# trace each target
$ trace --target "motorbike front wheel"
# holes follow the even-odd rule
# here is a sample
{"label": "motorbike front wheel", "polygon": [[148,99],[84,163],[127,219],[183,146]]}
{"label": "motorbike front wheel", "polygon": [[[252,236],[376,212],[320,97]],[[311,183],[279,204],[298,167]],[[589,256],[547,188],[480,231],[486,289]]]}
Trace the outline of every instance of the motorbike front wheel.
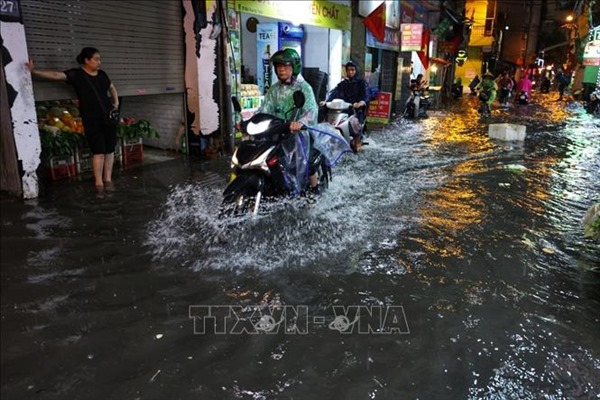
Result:
{"label": "motorbike front wheel", "polygon": [[242,193],[237,194],[231,198],[224,199],[221,205],[219,216],[220,218],[235,217],[246,215],[257,215],[262,194],[261,192],[257,192],[255,195],[251,195]]}
{"label": "motorbike front wheel", "polygon": [[258,175],[252,174],[237,176],[229,185],[225,190],[224,197],[221,207],[221,211],[219,215],[223,217],[238,216],[250,213],[256,215],[260,206],[264,187],[263,181]]}

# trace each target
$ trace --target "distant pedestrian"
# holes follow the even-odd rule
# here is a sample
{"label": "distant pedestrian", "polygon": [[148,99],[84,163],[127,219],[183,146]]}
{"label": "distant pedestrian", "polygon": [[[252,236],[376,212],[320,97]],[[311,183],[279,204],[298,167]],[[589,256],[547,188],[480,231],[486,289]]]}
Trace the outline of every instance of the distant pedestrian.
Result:
{"label": "distant pedestrian", "polygon": [[119,100],[116,88],[106,73],[100,69],[101,63],[100,53],[95,47],[84,47],[76,59],[80,67],[62,71],[36,70],[32,59],[26,64],[34,76],[50,80],[65,81],[73,86],[78,98],[80,110],[86,138],[93,155],[92,163],[96,192],[98,197],[104,197],[104,191],[115,191],[112,179],[112,174],[114,158],[114,152],[117,140],[117,127],[107,125],[106,116],[108,110],[119,108]]}
{"label": "distant pedestrian", "polygon": [[567,76],[563,70],[559,69],[555,79],[557,80],[558,86],[559,96],[558,101],[559,101],[563,100],[564,92],[569,82],[569,80]]}

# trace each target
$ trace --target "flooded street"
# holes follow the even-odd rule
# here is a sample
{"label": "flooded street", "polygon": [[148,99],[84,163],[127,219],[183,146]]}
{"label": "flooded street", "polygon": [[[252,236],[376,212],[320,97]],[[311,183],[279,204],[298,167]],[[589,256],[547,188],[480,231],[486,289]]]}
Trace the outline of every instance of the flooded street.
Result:
{"label": "flooded street", "polygon": [[[364,153],[347,157],[336,169],[329,189],[314,205],[300,199],[277,203],[256,217],[222,222],[216,215],[227,179],[229,160],[188,163],[176,160],[123,171],[114,178],[119,191],[103,200],[94,198],[92,180],[51,184],[42,198],[28,202],[2,197],[2,397],[8,399],[594,399],[600,398],[600,242],[583,238],[582,219],[589,206],[600,201],[600,124],[575,105],[555,102],[512,110],[494,110],[492,119],[483,123],[473,108],[433,113],[429,119],[416,122],[399,121],[370,134]],[[489,122],[511,122],[527,125],[527,139],[523,143],[489,140],[486,127]]]}

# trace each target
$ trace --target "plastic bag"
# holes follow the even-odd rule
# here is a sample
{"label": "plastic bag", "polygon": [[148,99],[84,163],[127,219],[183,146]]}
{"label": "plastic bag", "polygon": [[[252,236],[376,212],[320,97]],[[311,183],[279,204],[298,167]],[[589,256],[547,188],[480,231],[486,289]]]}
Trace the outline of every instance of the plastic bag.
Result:
{"label": "plastic bag", "polygon": [[308,158],[309,140],[307,132],[300,131],[282,142],[282,147],[285,159],[284,162],[284,178],[291,195],[297,195],[301,193],[308,184]]}
{"label": "plastic bag", "polygon": [[307,127],[310,132],[313,139],[313,146],[325,156],[327,166],[332,167],[338,163],[344,153],[352,152],[351,147],[343,136],[331,124],[325,123],[321,123],[315,126]]}

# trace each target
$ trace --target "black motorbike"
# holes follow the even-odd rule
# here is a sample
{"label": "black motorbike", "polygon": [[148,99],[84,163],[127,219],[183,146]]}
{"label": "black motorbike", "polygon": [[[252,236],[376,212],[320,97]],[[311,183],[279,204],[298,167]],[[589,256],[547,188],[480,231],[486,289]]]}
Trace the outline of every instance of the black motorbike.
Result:
{"label": "black motorbike", "polygon": [[517,97],[517,103],[521,105],[525,105],[529,104],[529,97],[526,91],[521,91]]}
{"label": "black motorbike", "polygon": [[428,87],[421,90],[412,90],[411,96],[407,100],[404,112],[402,117],[408,118],[412,118],[416,119],[421,118],[427,118],[427,112],[431,104],[431,100],[428,94]]}
{"label": "black motorbike", "polygon": [[[229,184],[224,191],[220,217],[232,216],[250,213],[256,215],[262,202],[280,198],[306,194],[308,190],[308,162],[313,169],[317,171],[320,189],[327,189],[331,176],[331,170],[322,154],[317,151],[307,152],[310,147],[310,135],[305,131],[306,135],[292,134],[290,130],[290,122],[268,114],[261,113],[242,123],[242,131],[247,137],[235,150],[231,160],[232,171]],[[305,99],[301,90],[294,93],[294,108],[287,113],[299,110],[303,107]],[[307,156],[303,164],[293,155],[298,149],[298,140],[302,141],[301,148],[306,149]],[[233,101],[235,110],[240,112],[241,108],[238,101],[234,97]],[[297,177],[301,178],[294,182]]]}
{"label": "black motorbike", "polygon": [[587,103],[585,108],[588,113],[591,114],[596,117],[600,117],[600,87],[597,87],[590,95],[590,99]]}
{"label": "black motorbike", "polygon": [[540,92],[543,93],[549,93],[551,85],[551,82],[549,78],[545,77],[541,79],[543,80],[542,81],[540,85]]}
{"label": "black motorbike", "polygon": [[479,102],[479,107],[478,111],[482,119],[483,118],[490,117],[491,115],[491,110],[489,104],[487,103],[490,97],[490,93],[487,91],[482,90],[479,94],[478,96]]}
{"label": "black motorbike", "polygon": [[498,92],[498,100],[504,107],[508,106],[508,101],[511,97],[512,89],[508,87],[502,87]]}

